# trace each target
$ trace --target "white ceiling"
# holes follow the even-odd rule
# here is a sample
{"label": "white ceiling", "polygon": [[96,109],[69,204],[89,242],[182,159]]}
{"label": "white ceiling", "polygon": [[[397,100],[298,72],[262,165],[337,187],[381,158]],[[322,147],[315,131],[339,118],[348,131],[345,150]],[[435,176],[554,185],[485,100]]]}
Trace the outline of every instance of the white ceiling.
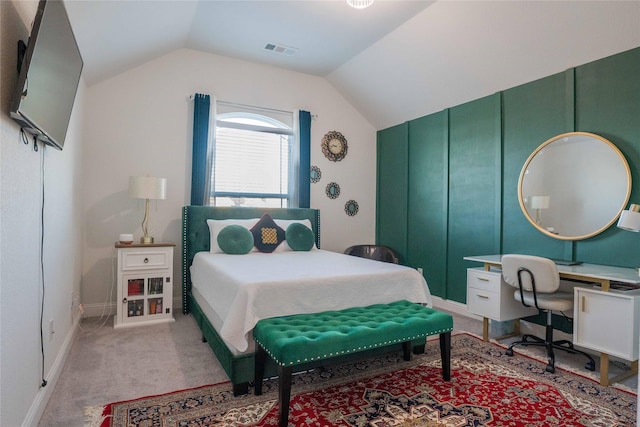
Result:
{"label": "white ceiling", "polygon": [[[240,0],[158,1],[79,1],[67,0],[66,5],[85,63],[85,79],[91,84],[176,49],[184,47],[276,66],[314,75],[325,76],[418,13],[431,3],[427,1],[379,1],[375,6],[362,10],[352,9],[344,0],[309,1],[305,0],[247,1]],[[278,54],[263,49],[268,42],[298,49],[293,56]]]}
{"label": "white ceiling", "polygon": [[[177,49],[186,47],[325,77],[378,129],[393,125],[577,66],[597,59],[640,46],[640,1],[515,1],[426,1],[378,0],[369,8],[361,10],[350,9],[345,0],[175,1],[129,0],[64,0],[85,63],[84,78],[91,85]],[[263,49],[268,42],[298,49],[294,55],[277,54]]]}

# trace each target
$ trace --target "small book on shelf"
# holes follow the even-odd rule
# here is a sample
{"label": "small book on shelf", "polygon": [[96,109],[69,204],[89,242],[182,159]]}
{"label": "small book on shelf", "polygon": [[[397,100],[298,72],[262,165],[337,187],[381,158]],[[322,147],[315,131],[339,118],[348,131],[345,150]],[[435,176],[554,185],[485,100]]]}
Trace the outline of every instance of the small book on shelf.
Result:
{"label": "small book on shelf", "polygon": [[142,295],[144,292],[144,279],[135,279],[131,280],[128,280],[128,294],[129,296],[136,295]]}

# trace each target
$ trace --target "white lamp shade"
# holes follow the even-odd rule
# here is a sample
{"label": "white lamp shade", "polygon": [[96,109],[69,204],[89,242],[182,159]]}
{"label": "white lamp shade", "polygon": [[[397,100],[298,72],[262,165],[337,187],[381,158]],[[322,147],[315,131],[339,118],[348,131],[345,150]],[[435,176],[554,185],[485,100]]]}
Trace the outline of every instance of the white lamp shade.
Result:
{"label": "white lamp shade", "polygon": [[166,199],[166,178],[150,177],[147,176],[143,177],[129,176],[129,194],[131,198],[152,199]]}
{"label": "white lamp shade", "polygon": [[629,210],[624,210],[621,215],[618,222],[617,227],[629,231],[636,232],[640,232],[640,205],[636,205],[632,204]]}
{"label": "white lamp shade", "polygon": [[550,197],[548,196],[532,196],[531,199],[531,208],[534,209],[545,209],[549,208]]}

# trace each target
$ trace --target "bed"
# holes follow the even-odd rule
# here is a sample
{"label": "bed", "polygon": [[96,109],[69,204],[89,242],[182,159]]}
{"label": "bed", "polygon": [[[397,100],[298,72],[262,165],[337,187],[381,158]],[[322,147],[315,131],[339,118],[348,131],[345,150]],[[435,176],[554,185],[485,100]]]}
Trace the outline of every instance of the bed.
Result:
{"label": "bed", "polygon": [[[431,306],[431,297],[424,278],[416,271],[407,267],[340,254],[320,249],[320,215],[317,209],[285,208],[227,208],[184,206],[183,211],[182,273],[182,292],[183,314],[191,313],[202,331],[202,335],[214,352],[232,382],[234,394],[245,394],[253,378],[254,352],[252,328],[259,319],[284,315],[315,312],[396,301],[403,299]],[[246,228],[267,213],[283,230],[293,223],[302,223],[313,230],[313,247],[309,250],[292,250],[285,242],[270,254],[255,250],[242,255],[232,255],[220,250],[214,237],[228,224],[242,224]],[[276,373],[276,366],[267,366],[266,375]],[[424,340],[413,344],[418,347],[424,344]]]}

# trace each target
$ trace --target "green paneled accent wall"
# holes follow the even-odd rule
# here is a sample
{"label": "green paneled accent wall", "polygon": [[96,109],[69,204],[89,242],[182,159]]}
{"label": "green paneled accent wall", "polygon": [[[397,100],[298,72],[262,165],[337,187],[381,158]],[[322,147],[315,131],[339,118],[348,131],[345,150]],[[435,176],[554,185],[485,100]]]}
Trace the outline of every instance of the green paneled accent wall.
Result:
{"label": "green paneled accent wall", "polygon": [[466,268],[472,265],[463,260],[464,256],[472,254],[488,254],[500,252],[500,206],[501,192],[500,187],[501,165],[500,116],[500,95],[494,95],[449,109],[449,189],[447,271],[447,298],[459,302],[466,302]]}
{"label": "green paneled accent wall", "polygon": [[377,135],[377,192],[386,196],[376,198],[376,240],[382,244],[389,246],[398,252],[402,262],[406,263],[407,256],[408,204],[408,123],[404,123],[397,126],[380,131]]}
{"label": "green paneled accent wall", "polygon": [[525,253],[555,258],[575,259],[591,263],[632,267],[640,267],[640,235],[612,227],[596,237],[574,242],[554,239],[539,232],[526,221],[517,199],[517,183],[522,166],[528,157],[538,146],[557,134],[574,131],[592,132],[607,138],[622,151],[630,165],[633,182],[631,202],[640,203],[640,47],[632,50],[587,64],[480,99],[398,125],[378,132],[378,175],[376,241],[400,250],[405,264],[423,268],[432,293],[445,299],[466,303],[466,267],[479,265],[462,261],[464,256],[497,253]]}
{"label": "green paneled accent wall", "polygon": [[446,287],[448,185],[448,112],[441,112],[409,122],[408,213],[407,229],[408,252],[407,264],[415,268],[421,268],[432,293],[443,298],[447,298]]}
{"label": "green paneled accent wall", "polygon": [[[581,130],[598,134],[608,139],[618,147],[624,154],[630,167],[632,176],[632,193],[629,201],[640,204],[640,48],[627,52],[576,68],[576,127]],[[623,232],[612,226],[600,235],[577,243],[576,248],[577,259],[592,263],[640,267],[640,236],[635,233]]]}
{"label": "green paneled accent wall", "polygon": [[524,85],[504,91],[502,113],[503,155],[506,160],[503,164],[503,218],[502,249],[503,253],[545,254],[551,258],[571,259],[571,242],[555,239],[541,233],[530,224],[522,213],[518,200],[517,187],[523,164],[534,150],[545,141],[556,135],[573,131],[573,115],[568,113],[567,104],[573,105],[565,94],[570,91],[569,98],[573,98],[572,72],[558,74]]}

